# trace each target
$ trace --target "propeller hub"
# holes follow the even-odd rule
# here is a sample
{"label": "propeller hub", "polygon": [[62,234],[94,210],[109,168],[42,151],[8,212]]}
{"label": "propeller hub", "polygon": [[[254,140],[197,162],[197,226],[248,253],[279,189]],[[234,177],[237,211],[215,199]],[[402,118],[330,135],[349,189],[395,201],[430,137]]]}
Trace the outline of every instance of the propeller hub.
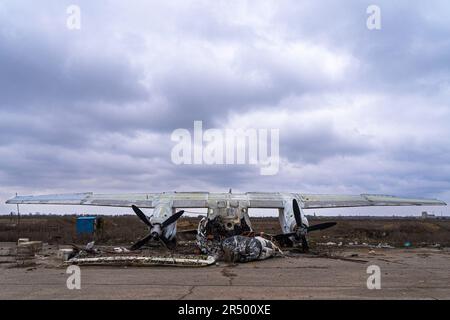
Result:
{"label": "propeller hub", "polygon": [[162,223],[157,223],[153,224],[143,212],[136,206],[132,204],[132,209],[141,220],[148,226],[150,230],[149,234],[145,237],[136,242],[131,248],[134,250],[138,249],[144,245],[149,241],[153,239],[156,240],[161,240],[167,248],[168,241],[163,234],[163,230],[178,220],[185,211],[182,210],[172,215]]}
{"label": "propeller hub", "polygon": [[306,235],[308,231],[307,228],[303,225],[299,225],[301,226],[296,226],[294,230],[295,230],[297,240],[298,238],[299,240],[302,236],[306,236]]}
{"label": "propeller hub", "polygon": [[151,233],[154,239],[158,239],[162,234],[162,232],[161,225],[159,224],[155,224],[151,229],[150,233]]}

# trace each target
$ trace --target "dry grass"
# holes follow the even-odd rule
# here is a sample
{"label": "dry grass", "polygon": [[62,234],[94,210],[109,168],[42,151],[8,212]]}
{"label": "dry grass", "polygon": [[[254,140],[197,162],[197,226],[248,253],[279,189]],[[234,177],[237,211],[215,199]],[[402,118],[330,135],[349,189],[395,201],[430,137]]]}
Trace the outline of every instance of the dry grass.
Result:
{"label": "dry grass", "polygon": [[[394,245],[402,245],[407,241],[414,245],[438,243],[450,247],[450,220],[394,219],[344,219],[336,218],[318,219],[310,218],[310,225],[327,221],[337,221],[338,225],[325,231],[309,233],[311,243],[318,242],[365,242],[373,244],[384,242]],[[23,216],[19,225],[8,216],[0,216],[0,241],[17,241],[18,237],[23,237],[53,243],[83,243],[95,238],[91,235],[77,236],[75,228],[76,216],[57,216]],[[127,245],[146,234],[147,230],[146,226],[133,215],[127,216],[104,216],[104,227],[102,232],[95,235],[96,243],[120,245]],[[252,218],[252,223],[254,230],[274,234],[281,233],[277,218]],[[197,228],[198,218],[187,217],[179,219],[178,230]]]}

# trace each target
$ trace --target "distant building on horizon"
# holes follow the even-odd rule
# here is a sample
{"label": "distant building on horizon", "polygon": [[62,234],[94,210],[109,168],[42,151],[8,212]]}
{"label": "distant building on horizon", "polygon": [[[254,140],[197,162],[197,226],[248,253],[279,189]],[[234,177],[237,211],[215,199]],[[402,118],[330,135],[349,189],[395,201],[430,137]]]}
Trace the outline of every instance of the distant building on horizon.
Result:
{"label": "distant building on horizon", "polygon": [[433,219],[437,217],[433,214],[429,214],[427,211],[423,211],[421,214],[421,218],[424,219],[431,219],[429,218]]}

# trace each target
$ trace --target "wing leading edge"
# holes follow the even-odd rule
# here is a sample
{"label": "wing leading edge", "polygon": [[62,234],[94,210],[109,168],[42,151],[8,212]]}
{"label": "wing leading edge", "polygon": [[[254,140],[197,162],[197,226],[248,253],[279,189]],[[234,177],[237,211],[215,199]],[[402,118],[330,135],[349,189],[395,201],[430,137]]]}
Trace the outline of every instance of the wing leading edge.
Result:
{"label": "wing leading edge", "polygon": [[325,195],[313,194],[309,195],[303,194],[300,198],[305,209],[312,208],[329,208],[352,207],[377,206],[423,206],[446,205],[446,203],[442,201],[434,199],[407,198],[384,195],[372,195],[368,194],[354,195]]}
{"label": "wing leading edge", "polygon": [[443,201],[432,199],[422,199],[406,198],[383,195],[371,195],[367,194],[357,195],[331,195],[284,193],[279,193],[273,192],[265,193],[253,192],[236,194],[224,193],[192,192],[171,192],[169,193],[147,193],[125,194],[104,194],[84,193],[31,196],[17,196],[7,201],[6,204],[36,204],[59,205],[77,205],[123,207],[130,207],[133,205],[144,208],[153,208],[157,202],[166,199],[173,201],[173,206],[179,208],[205,208],[209,207],[215,203],[227,201],[237,203],[241,203],[243,207],[256,208],[283,208],[286,201],[295,198],[299,199],[302,207],[306,209],[323,208],[355,207],[376,206],[418,206],[447,205]]}

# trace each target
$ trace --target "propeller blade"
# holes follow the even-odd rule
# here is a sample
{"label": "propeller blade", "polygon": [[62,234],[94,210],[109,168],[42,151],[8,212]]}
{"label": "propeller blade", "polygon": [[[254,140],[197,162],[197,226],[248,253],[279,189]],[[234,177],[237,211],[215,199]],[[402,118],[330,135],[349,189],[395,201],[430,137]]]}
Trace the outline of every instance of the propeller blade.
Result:
{"label": "propeller blade", "polygon": [[298,203],[296,199],[293,199],[293,208],[295,220],[298,227],[304,226],[303,225],[301,217],[301,212]]}
{"label": "propeller blade", "polygon": [[327,222],[325,223],[318,224],[311,226],[310,225],[307,229],[308,232],[319,230],[323,230],[334,226],[338,223],[334,222]]}
{"label": "propeller blade", "polygon": [[296,236],[296,233],[294,232],[290,233],[280,234],[278,234],[272,237],[275,238],[277,240],[279,240],[291,237],[292,236]]}
{"label": "propeller blade", "polygon": [[141,239],[136,242],[136,243],[132,245],[130,249],[132,250],[136,250],[143,246],[145,244],[150,240],[153,238],[152,234],[148,234],[148,235]]}
{"label": "propeller blade", "polygon": [[166,249],[170,251],[176,247],[168,240],[168,239],[163,236],[162,235],[159,239],[160,241]]}
{"label": "propeller blade", "polygon": [[141,220],[142,221],[148,226],[149,226],[151,229],[152,225],[148,218],[147,217],[137,206],[133,205],[132,204],[132,209]]}
{"label": "propeller blade", "polygon": [[198,233],[198,229],[188,229],[186,230],[178,230],[177,233],[178,234],[182,233],[187,234],[196,234]]}
{"label": "propeller blade", "polygon": [[178,220],[184,212],[184,210],[182,210],[178,212],[169,217],[168,219],[161,224],[161,227],[162,229],[168,226]]}
{"label": "propeller blade", "polygon": [[167,239],[163,236],[159,237],[158,239],[165,248],[168,249]]}
{"label": "propeller blade", "polygon": [[307,240],[305,236],[302,236],[302,247],[304,252],[308,252],[309,250],[309,246]]}

